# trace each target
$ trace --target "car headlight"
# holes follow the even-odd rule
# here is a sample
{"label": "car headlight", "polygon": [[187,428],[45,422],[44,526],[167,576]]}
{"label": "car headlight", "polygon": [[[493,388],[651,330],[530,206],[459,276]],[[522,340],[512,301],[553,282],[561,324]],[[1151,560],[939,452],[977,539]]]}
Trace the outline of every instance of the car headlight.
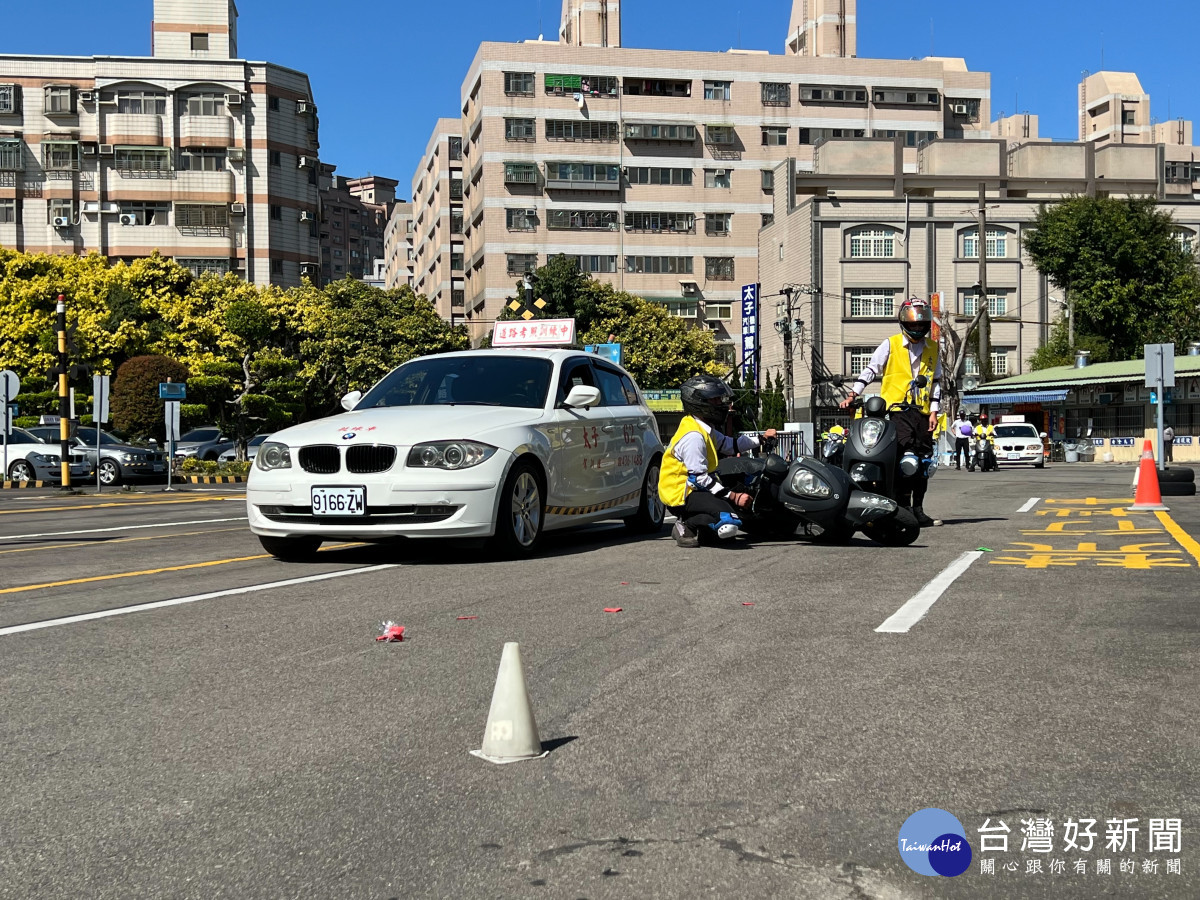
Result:
{"label": "car headlight", "polygon": [[291,468],[291,461],[289,448],[285,445],[280,443],[264,443],[256,457],[255,464],[259,469],[268,471],[270,470]]}
{"label": "car headlight", "polygon": [[497,448],[486,444],[472,441],[440,441],[414,445],[411,449],[407,459],[407,466],[412,467],[457,470],[471,467],[481,464],[493,455]]}
{"label": "car headlight", "polygon": [[880,441],[884,433],[886,426],[883,420],[873,418],[869,418],[864,421],[861,428],[860,435],[864,448],[869,450],[874,448]]}
{"label": "car headlight", "polygon": [[43,465],[57,465],[61,462],[59,456],[33,452],[28,454],[27,458],[36,464]]}
{"label": "car headlight", "polygon": [[139,456],[132,453],[122,452],[119,457],[123,463],[132,463],[139,460]]}
{"label": "car headlight", "polygon": [[824,479],[811,470],[800,467],[792,477],[790,485],[791,493],[801,496],[817,499],[825,499],[831,496],[832,488]]}

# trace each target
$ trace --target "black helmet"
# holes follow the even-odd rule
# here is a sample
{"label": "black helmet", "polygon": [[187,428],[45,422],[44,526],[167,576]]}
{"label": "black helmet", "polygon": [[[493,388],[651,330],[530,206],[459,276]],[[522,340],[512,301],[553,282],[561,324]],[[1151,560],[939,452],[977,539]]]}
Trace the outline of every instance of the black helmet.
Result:
{"label": "black helmet", "polygon": [[933,318],[931,307],[926,301],[913,297],[903,303],[900,308],[898,318],[901,329],[912,341],[922,340],[928,337],[931,331]]}
{"label": "black helmet", "polygon": [[692,377],[681,385],[681,401],[685,413],[716,428],[723,428],[733,404],[733,392],[727,383],[711,375],[705,374]]}

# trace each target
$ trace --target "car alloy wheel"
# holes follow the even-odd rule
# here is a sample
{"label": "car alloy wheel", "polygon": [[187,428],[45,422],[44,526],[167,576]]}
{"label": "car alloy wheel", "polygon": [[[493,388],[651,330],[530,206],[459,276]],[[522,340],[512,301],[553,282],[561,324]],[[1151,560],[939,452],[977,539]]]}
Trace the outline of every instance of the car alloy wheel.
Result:
{"label": "car alloy wheel", "polygon": [[637,513],[625,519],[626,528],[635,533],[656,533],[661,531],[665,516],[665,508],[658,494],[661,460],[657,457],[650,462],[643,480]]}
{"label": "car alloy wheel", "polygon": [[26,461],[18,460],[11,465],[9,471],[10,480],[14,482],[19,482],[23,483],[35,480],[35,476],[31,466]]}
{"label": "car alloy wheel", "polygon": [[104,460],[100,463],[99,470],[99,478],[102,485],[107,486],[112,486],[120,483],[120,470],[118,466],[110,460]]}
{"label": "car alloy wheel", "polygon": [[520,473],[515,482],[510,496],[513,536],[516,542],[523,548],[531,547],[540,533],[542,516],[540,490],[533,472],[526,469]]}

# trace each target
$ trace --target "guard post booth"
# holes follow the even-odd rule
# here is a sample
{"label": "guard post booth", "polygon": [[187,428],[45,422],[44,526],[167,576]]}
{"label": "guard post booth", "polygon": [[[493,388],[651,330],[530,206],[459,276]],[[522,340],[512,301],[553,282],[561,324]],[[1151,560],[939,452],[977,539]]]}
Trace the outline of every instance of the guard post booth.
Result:
{"label": "guard post booth", "polygon": [[1164,422],[1175,430],[1173,457],[1175,463],[1200,462],[1200,345],[1190,345],[1188,355],[1175,356],[1175,387],[1166,389],[1163,399],[1145,385],[1145,363],[1143,359],[1091,364],[1082,353],[1074,366],[1054,367],[999,380],[963,394],[964,404],[977,405],[995,421],[1000,416],[1019,415],[1056,441],[1091,443],[1097,460],[1135,462],[1140,458],[1145,439],[1154,439],[1157,427],[1157,403],[1165,401]]}

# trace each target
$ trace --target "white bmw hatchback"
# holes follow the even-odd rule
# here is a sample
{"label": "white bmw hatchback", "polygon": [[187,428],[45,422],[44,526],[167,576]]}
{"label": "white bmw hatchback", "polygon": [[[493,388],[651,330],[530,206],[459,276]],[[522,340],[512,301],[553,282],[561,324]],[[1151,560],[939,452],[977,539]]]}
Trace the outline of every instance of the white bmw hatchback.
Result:
{"label": "white bmw hatchback", "polygon": [[276,432],[260,447],[246,487],[249,525],[268,552],[284,560],[309,559],[324,540],[380,540],[392,538],[491,538],[511,555],[531,555],[543,532],[618,517],[634,530],[651,532],[662,528],[664,510],[656,494],[662,448],[653,414],[628,372],[594,355],[572,350],[490,349],[419,357],[391,371],[364,395],[355,392],[342,399],[348,412]]}

